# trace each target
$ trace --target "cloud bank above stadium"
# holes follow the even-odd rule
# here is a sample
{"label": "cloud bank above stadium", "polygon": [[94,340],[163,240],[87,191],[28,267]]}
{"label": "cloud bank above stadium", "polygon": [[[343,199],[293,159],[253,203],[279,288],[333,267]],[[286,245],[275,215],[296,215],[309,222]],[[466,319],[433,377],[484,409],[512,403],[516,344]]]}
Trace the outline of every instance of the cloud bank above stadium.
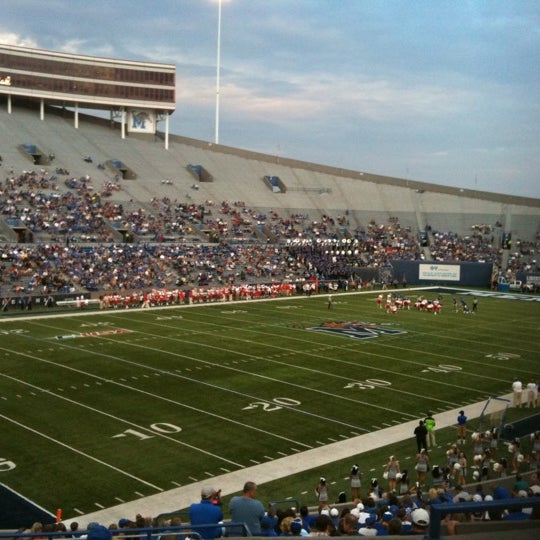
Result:
{"label": "cloud bank above stadium", "polygon": [[[540,140],[540,74],[536,52],[540,49],[540,7],[533,1],[446,3],[432,2],[411,4],[405,1],[359,2],[351,0],[336,2],[300,0],[292,5],[284,0],[236,0],[222,3],[220,142],[226,145],[357,170],[460,187],[535,197],[540,197],[538,144]],[[46,4],[33,0],[11,2],[0,23],[0,42],[91,55],[176,64],[177,73],[177,110],[171,118],[171,132],[211,142],[214,133],[217,24],[217,1],[205,0],[161,1],[157,10],[147,2],[97,0],[90,5],[62,0]]]}

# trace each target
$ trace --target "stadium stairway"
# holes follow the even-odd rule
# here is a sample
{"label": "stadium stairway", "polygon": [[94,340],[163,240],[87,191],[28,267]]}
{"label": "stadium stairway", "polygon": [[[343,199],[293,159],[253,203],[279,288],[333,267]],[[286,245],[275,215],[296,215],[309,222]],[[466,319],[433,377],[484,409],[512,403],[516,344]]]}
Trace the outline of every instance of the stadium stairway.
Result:
{"label": "stadium stairway", "polygon": [[[247,480],[262,484],[307,470],[323,466],[330,462],[337,461],[358,455],[359,448],[366,452],[380,448],[382,440],[385,446],[408,439],[412,439],[413,431],[419,420],[414,420],[377,431],[302,452],[279,459],[228,473],[141,499],[94,512],[86,515],[67,517],[64,521],[68,527],[71,521],[77,521],[83,526],[91,522],[106,524],[116,522],[122,517],[139,514],[155,516],[187,508],[191,503],[200,501],[200,493],[203,486],[210,484],[221,490],[222,496],[239,492]],[[464,405],[458,408],[434,415],[438,429],[454,426],[460,410],[465,409],[469,419],[479,418],[487,402],[483,401],[478,403]],[[511,402],[512,395],[508,394],[500,397]],[[500,407],[504,408],[504,401],[499,401]]]}

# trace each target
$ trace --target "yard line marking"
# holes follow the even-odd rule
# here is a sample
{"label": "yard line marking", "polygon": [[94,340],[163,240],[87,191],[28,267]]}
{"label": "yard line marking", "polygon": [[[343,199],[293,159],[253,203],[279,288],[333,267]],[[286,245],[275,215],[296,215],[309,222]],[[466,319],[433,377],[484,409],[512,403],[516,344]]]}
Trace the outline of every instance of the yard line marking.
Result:
{"label": "yard line marking", "polygon": [[131,478],[158,491],[164,491],[163,489],[148,482],[101,460],[77,449],[58,440],[10,418],[0,413],[0,417],[9,422],[19,427],[37,435],[72,452],[80,455],[88,459],[113,470],[121,474]]}
{"label": "yard line marking", "polygon": [[[102,384],[101,380],[130,390],[136,392],[195,411],[199,413],[214,417],[227,422],[258,432],[262,433],[268,436],[281,439],[290,442],[297,442],[290,438],[273,433],[266,430],[225,417],[175,400],[140,389],[135,388],[112,380],[108,380],[93,374],[68,366],[28,354],[22,353],[12,350],[11,353],[19,355],[26,356],[35,360],[94,378],[97,384]],[[156,369],[135,362],[108,355],[104,353],[97,353],[93,352],[92,354],[134,365],[141,368],[154,370]],[[199,448],[193,447],[192,448],[242,468],[245,466],[232,461]],[[309,449],[312,448],[309,444],[297,443]],[[214,385],[207,383],[203,383],[214,388]],[[175,375],[170,372],[163,372],[169,375]],[[182,377],[189,381],[193,380],[187,377]],[[192,446],[185,443],[181,443],[189,447]],[[0,350],[9,350],[4,348],[0,348]],[[66,346],[62,344],[62,347]],[[81,404],[74,402],[79,405]]]}
{"label": "yard line marking", "polygon": [[[19,383],[33,388],[38,389],[47,394],[75,405],[110,418],[116,421],[126,424],[131,427],[135,427],[139,430],[148,432],[155,436],[162,438],[179,445],[198,451],[236,466],[239,467],[243,467],[243,465],[232,461],[208,451],[170,437],[165,434],[156,432],[143,426],[139,426],[133,423],[111,414],[81,403],[66,397],[58,395],[48,390],[36,386],[27,382],[5,374],[0,373],[0,377],[4,377]],[[125,388],[125,386],[110,380],[111,384],[116,384]],[[40,360],[46,363],[50,363],[54,364],[56,363],[44,360]],[[145,394],[149,394],[148,392],[140,391]]]}
{"label": "yard line marking", "polygon": [[[156,376],[166,375],[171,376],[180,377],[186,380],[210,387],[221,391],[230,393],[255,400],[264,401],[270,403],[267,399],[237,391],[233,389],[219,386],[205,381],[194,379],[184,376],[178,375],[173,372],[164,370],[160,370],[154,367],[138,363],[134,361],[98,352],[91,352],[94,354],[125,363],[144,369],[152,370]],[[366,432],[367,430],[358,426],[340,420],[327,417],[294,407],[290,407],[285,405],[281,405],[282,408],[295,413],[302,414],[351,428],[357,429],[361,429]],[[152,347],[131,343],[125,343],[132,347],[147,349],[153,351],[158,351],[165,354],[211,364],[215,366],[219,365],[211,362],[171,351],[165,351]],[[337,399],[350,401],[356,404],[370,405],[374,407],[395,413],[396,411],[392,409],[378,405],[375,405],[344,396],[336,396],[332,393],[316,389],[310,391],[320,393]],[[265,379],[305,390],[305,386],[287,381],[279,381],[273,378],[251,373],[251,375]],[[292,439],[269,432],[250,426],[249,427],[265,433],[268,435],[290,441]],[[77,346],[73,346],[62,343],[61,347],[75,350],[79,350]],[[244,374],[246,372],[240,369],[231,367],[230,369]],[[308,444],[302,443],[297,444],[301,444],[307,448],[312,448]],[[69,367],[59,364],[54,364],[67,368]],[[107,338],[101,337],[99,339],[107,340]],[[40,326],[51,327],[47,325],[38,325]],[[412,419],[417,417],[411,414]],[[206,411],[205,414],[213,414]],[[189,407],[183,403],[182,406]],[[223,367],[222,363],[218,366]],[[42,361],[51,362],[42,359]],[[142,390],[136,390],[142,392]]]}
{"label": "yard line marking", "polygon": [[104,509],[105,507],[105,506],[97,502],[94,502],[94,505],[101,509]]}
{"label": "yard line marking", "polygon": [[[205,363],[221,367],[225,365],[231,370],[244,374],[247,373],[255,377],[293,387],[305,390],[305,386],[284,380],[280,380],[270,377],[245,371],[238,368],[231,367],[227,364],[217,364],[201,359],[167,350],[157,349],[152,347],[131,343],[125,343],[127,345],[138,348],[148,349],[152,351],[158,351],[165,354]],[[345,396],[336,395],[332,392],[328,392],[318,389],[310,389],[311,392],[315,392],[333,398],[352,402],[356,404],[366,405],[394,413],[398,412],[396,410],[366,401],[359,400]],[[366,430],[358,426],[324,416],[318,415],[302,409],[281,405],[283,409],[328,421],[352,428]],[[259,397],[226,388],[199,380],[194,380],[198,383],[209,386],[216,389],[262,401],[269,401]],[[149,369],[156,369],[127,360],[122,358],[114,357],[115,359]],[[336,374],[332,374],[333,377],[350,381],[350,378],[342,376]],[[319,370],[308,368],[300,368],[314,373],[321,374]],[[61,346],[77,350],[76,346],[67,345],[63,343]],[[212,349],[227,350],[222,347],[206,346]],[[169,371],[161,371],[165,374],[170,375],[176,375]],[[447,403],[447,401],[429,397],[430,400],[442,401]],[[99,338],[106,341],[114,341],[104,337]],[[230,351],[236,354],[245,354],[238,351]],[[280,364],[290,366],[285,362],[275,362]],[[173,338],[164,338],[169,340],[178,341]],[[187,380],[194,381],[193,379],[184,376]],[[265,360],[261,357],[257,357],[257,360]],[[409,392],[402,392],[408,395],[413,395]],[[410,415],[411,418],[416,418],[416,415]],[[401,392],[400,390],[394,389],[395,392]],[[243,341],[251,343],[248,339]],[[201,346],[204,344],[196,344]]]}
{"label": "yard line marking", "polygon": [[[438,358],[442,358],[448,360],[455,360],[456,357],[436,353],[432,351],[427,351],[408,348],[410,347],[404,347],[402,343],[398,346],[392,345],[387,341],[385,341],[383,346],[390,348],[397,349],[400,351],[404,350],[412,352],[419,353]],[[246,327],[243,329],[259,334],[272,336],[274,334],[270,334],[261,330],[257,330],[253,329],[253,320],[247,321],[246,319]],[[393,357],[367,351],[362,351],[363,354],[393,360]],[[400,361],[415,365],[422,366],[425,365],[421,362],[400,358]],[[289,337],[289,339],[305,343],[309,346],[312,345],[311,341],[305,339]],[[482,374],[474,374],[475,377],[491,380],[501,381],[499,379],[493,378]],[[460,360],[478,365],[484,366],[484,362],[465,359]],[[350,343],[345,345],[331,346],[333,348],[341,350],[350,347]],[[330,360],[343,363],[352,364],[349,362],[326,357],[323,358]],[[207,311],[203,312],[205,316],[216,318],[212,313]],[[371,369],[388,372],[388,370],[379,368],[375,366],[370,366]],[[472,342],[477,344],[479,340],[466,340],[460,339],[460,341]],[[215,326],[215,324],[210,322],[201,322],[199,319],[199,323]],[[253,317],[253,312],[257,310],[257,306],[253,306],[251,313]],[[410,374],[407,376],[424,380],[422,377],[417,377]],[[438,334],[429,333],[429,337],[437,337]],[[268,347],[278,348],[276,346],[269,344]],[[317,311],[317,318],[320,319],[320,313]],[[269,327],[266,323],[264,327]],[[458,385],[448,385],[456,387]],[[436,382],[443,384],[439,381]],[[222,328],[221,324],[219,328]],[[291,330],[295,330],[293,327]],[[318,356],[317,354],[312,356]],[[403,374],[399,375],[403,377]],[[250,325],[247,324],[249,321]]]}
{"label": "yard line marking", "polygon": [[[246,353],[236,350],[224,349],[223,346],[217,347],[205,343],[182,340],[182,342],[212,349],[227,350],[237,355],[250,356]],[[326,355],[318,355],[303,351],[304,354],[318,358],[322,358],[338,363],[357,366],[358,364],[354,362],[333,358]],[[401,373],[390,370],[386,367],[382,368],[374,366],[369,366],[369,369],[387,374],[390,373],[403,378],[403,373]],[[381,390],[387,389],[392,391],[392,393],[399,393],[410,396],[418,396],[415,393],[397,389],[393,387],[382,387]],[[363,350],[362,353],[366,355],[389,360],[395,360],[390,356]],[[437,380],[436,384],[457,388],[466,389],[473,391],[476,389]],[[267,344],[268,347],[281,350],[285,349],[288,353],[287,356],[300,353],[299,351],[284,348],[277,345]],[[284,365],[291,366],[286,362],[280,362],[269,357],[258,357],[257,359]],[[318,374],[322,374],[320,370],[315,369],[303,366],[294,366],[298,369]],[[345,380],[350,381],[350,377],[341,376],[335,373],[331,373],[325,372],[323,375]],[[355,401],[358,403],[369,405],[396,413],[393,409],[384,407],[367,402]],[[447,400],[440,399],[434,396],[425,396],[426,399],[443,403],[448,404]],[[407,377],[425,382],[426,380],[425,376],[413,375],[409,373]],[[254,343],[254,341],[240,338],[235,338],[231,337],[229,338],[246,344]],[[181,341],[176,338],[159,336],[152,334],[148,334],[152,336],[175,341]],[[127,318],[119,314],[112,313],[112,318],[124,320]],[[172,328],[168,325],[150,322],[148,323],[158,327]],[[297,338],[290,338],[301,343],[312,344],[308,340]],[[400,360],[404,362],[420,366],[426,364],[414,361]],[[502,380],[482,375],[475,375],[476,377],[499,381]],[[275,336],[266,332],[249,330],[266,336]],[[351,399],[341,396],[336,396],[332,394],[332,397],[349,400]],[[255,376],[273,380],[273,379],[257,374],[251,374]],[[198,331],[197,333],[203,336],[208,334],[208,332]],[[279,381],[284,384],[293,384],[286,381]],[[455,357],[443,357],[447,359],[455,359]],[[216,326],[214,323],[201,323]],[[414,415],[409,415],[411,419],[417,417]],[[392,347],[402,350],[404,347]],[[325,392],[318,390],[313,390],[324,394]],[[337,349],[341,349],[341,346],[336,346]],[[427,352],[421,351],[426,354],[433,354]],[[294,410],[301,412],[298,408]],[[130,343],[136,347],[136,344]],[[385,343],[385,346],[390,346]]]}

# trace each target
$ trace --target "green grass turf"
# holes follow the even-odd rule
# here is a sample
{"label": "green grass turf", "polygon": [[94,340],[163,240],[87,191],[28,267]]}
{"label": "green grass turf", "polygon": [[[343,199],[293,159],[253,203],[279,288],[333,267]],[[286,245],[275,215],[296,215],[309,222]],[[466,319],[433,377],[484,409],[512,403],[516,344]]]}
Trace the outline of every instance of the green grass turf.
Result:
{"label": "green grass turf", "polygon": [[[508,393],[514,375],[527,381],[538,378],[538,328],[540,324],[540,303],[481,297],[476,316],[452,312],[450,294],[443,294],[443,313],[437,316],[412,310],[392,315],[376,308],[375,293],[336,295],[332,310],[327,309],[326,296],[270,302],[251,302],[139,311],[115,310],[86,315],[0,322],[0,424],[2,431],[2,458],[12,460],[17,467],[2,474],[1,482],[52,512],[61,506],[66,516],[94,511],[97,505],[107,507],[325,444],[425,416],[428,410],[440,412]],[[323,471],[310,471],[260,487],[263,500],[275,500],[288,496],[313,504],[313,488],[320,473],[335,479],[334,494],[347,488],[345,477],[352,462],[331,464]],[[368,321],[381,329],[404,332],[364,340],[308,330],[325,322]],[[356,459],[369,474],[380,471],[389,451],[364,456],[360,448]],[[412,455],[414,443],[405,441],[390,453]],[[101,332],[99,336],[73,338],[83,332]],[[122,328],[128,333],[109,333]]]}

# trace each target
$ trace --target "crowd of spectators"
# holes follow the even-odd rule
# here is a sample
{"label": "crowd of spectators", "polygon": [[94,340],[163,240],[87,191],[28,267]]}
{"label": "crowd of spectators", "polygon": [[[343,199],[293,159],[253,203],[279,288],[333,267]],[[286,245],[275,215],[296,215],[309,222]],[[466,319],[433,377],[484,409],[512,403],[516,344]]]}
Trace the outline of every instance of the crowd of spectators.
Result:
{"label": "crowd of spectators", "polygon": [[[43,170],[9,174],[0,185],[0,214],[5,223],[17,233],[19,242],[5,244],[0,250],[2,296],[103,291],[107,293],[113,290],[119,292],[188,285],[197,286],[263,281],[348,280],[358,281],[360,268],[383,268],[393,259],[425,260],[427,253],[410,227],[402,227],[396,217],[389,217],[387,223],[378,223],[372,220],[364,227],[351,228],[348,214],[334,216],[322,214],[314,219],[307,214],[274,210],[264,212],[250,208],[242,201],[216,203],[208,199],[202,204],[155,197],[148,201],[115,201],[111,195],[123,187],[112,180],[96,188],[90,175],[70,176],[63,180]],[[451,232],[432,232],[430,248],[433,259],[439,261],[491,261],[500,267],[502,250],[494,247],[494,228],[488,225],[476,225],[469,236],[461,236]],[[536,270],[536,244],[516,241],[516,251],[511,255],[509,271]]]}
{"label": "crowd of spectators", "polygon": [[[458,432],[458,439],[446,453],[446,463],[432,466],[429,474],[420,481],[419,471],[400,470],[397,456],[390,456],[399,471],[394,485],[384,473],[382,478],[363,479],[362,468],[355,464],[349,474],[351,493],[332,494],[331,482],[321,477],[317,485],[317,505],[297,508],[286,504],[286,500],[264,504],[257,499],[257,484],[247,481],[241,495],[233,496],[226,505],[221,495],[221,490],[209,485],[201,487],[201,501],[194,501],[187,512],[178,512],[157,518],[143,517],[140,513],[132,519],[123,517],[107,526],[90,523],[80,532],[78,523],[71,523],[69,532],[60,520],[45,526],[37,522],[27,532],[68,532],[70,537],[91,540],[110,540],[114,537],[135,535],[134,529],[160,528],[151,536],[169,540],[183,540],[187,538],[209,540],[222,536],[337,536],[374,536],[426,534],[431,520],[431,508],[432,504],[461,505],[454,510],[445,511],[442,522],[448,535],[459,534],[461,525],[467,523],[518,521],[540,519],[540,507],[528,506],[528,500],[540,501],[540,474],[537,457],[540,452],[540,430],[520,439],[493,444],[494,429],[480,439],[475,432],[465,441]],[[501,466],[508,452],[523,456],[514,461],[512,472]],[[504,509],[481,508],[481,502],[504,501]],[[472,459],[470,464],[459,459],[466,452],[483,454],[482,458]],[[461,482],[463,467],[468,467],[472,482]],[[247,530],[240,531],[232,527],[228,529],[228,523],[246,523]]]}
{"label": "crowd of spectators", "polygon": [[[293,506],[285,507],[271,503],[265,509],[260,501],[251,499],[249,507],[242,510],[255,519],[254,530],[247,528],[247,535],[271,537],[284,536],[375,536],[427,534],[430,523],[430,506],[435,503],[452,504],[468,503],[469,509],[446,513],[442,523],[449,535],[460,535],[460,525],[466,523],[517,521],[540,519],[539,507],[527,506],[526,499],[540,500],[540,483],[536,472],[526,480],[518,476],[510,489],[500,484],[488,489],[482,484],[475,485],[471,494],[462,486],[450,487],[446,486],[432,487],[426,493],[416,488],[401,496],[394,493],[381,491],[377,483],[372,480],[369,493],[346,504],[340,501],[317,508],[304,506],[297,508]],[[236,534],[234,529],[226,527],[228,522],[242,522],[231,517],[223,518],[228,509],[222,507],[219,491],[209,485],[202,488],[202,501],[191,506],[188,519],[177,514],[170,517],[151,518],[137,514],[133,519],[123,518],[106,526],[92,521],[82,530],[77,522],[71,523],[69,531],[62,522],[47,524],[35,523],[28,529],[21,528],[19,532],[38,534],[58,532],[64,537],[92,540],[107,540],[135,535],[140,532],[134,529],[158,529],[151,536],[165,540],[174,540],[190,538],[210,540],[222,536],[245,536],[245,532]],[[482,501],[507,501],[507,507],[501,510],[480,510]],[[236,496],[229,504],[229,512],[236,512],[236,502],[243,498]],[[256,511],[251,509],[257,503]]]}

